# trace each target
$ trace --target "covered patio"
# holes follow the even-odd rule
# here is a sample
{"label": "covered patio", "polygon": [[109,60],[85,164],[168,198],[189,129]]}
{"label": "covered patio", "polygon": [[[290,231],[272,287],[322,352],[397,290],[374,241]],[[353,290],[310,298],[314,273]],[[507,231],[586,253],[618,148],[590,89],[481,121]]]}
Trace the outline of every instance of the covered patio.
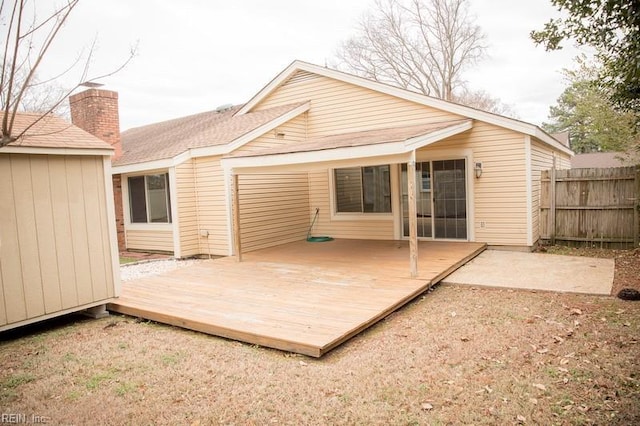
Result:
{"label": "covered patio", "polygon": [[342,240],[314,243],[302,241],[242,254],[242,263],[232,256],[203,262],[191,267],[123,283],[121,298],[108,306],[109,310],[253,344],[319,357],[352,337],[412,300],[484,250],[486,244],[466,242],[444,242],[422,241],[418,243],[420,255],[417,277],[412,277],[409,268],[409,241],[400,241]]}

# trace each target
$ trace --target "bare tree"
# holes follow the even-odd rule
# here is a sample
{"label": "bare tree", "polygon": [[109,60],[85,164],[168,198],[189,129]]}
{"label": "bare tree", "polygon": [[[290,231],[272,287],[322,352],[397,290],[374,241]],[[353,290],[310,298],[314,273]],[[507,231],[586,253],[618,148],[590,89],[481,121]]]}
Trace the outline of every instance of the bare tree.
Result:
{"label": "bare tree", "polygon": [[[132,50],[127,60],[114,71],[95,77],[89,77],[89,65],[94,52],[95,40],[83,61],[82,54],[71,64],[63,74],[81,64],[82,68],[77,84],[70,88],[63,89],[55,84],[55,80],[59,75],[48,80],[39,81],[37,77],[38,69],[79,0],[68,0],[61,6],[55,8],[42,19],[38,18],[35,1],[21,0],[6,1],[0,0],[0,24],[7,32],[0,41],[2,50],[2,57],[0,81],[0,94],[2,122],[2,136],[0,140],[0,147],[12,142],[24,135],[45,116],[58,108],[66,99],[70,93],[82,84],[112,75],[122,69],[135,56],[135,49]],[[19,132],[14,132],[14,123],[17,112],[26,109],[34,110],[42,114],[38,120]]]}
{"label": "bare tree", "polygon": [[453,100],[455,91],[463,88],[462,72],[481,58],[485,51],[484,41],[485,37],[480,28],[472,22],[469,16],[467,0],[410,0],[408,4],[400,0],[376,0],[374,10],[364,15],[359,24],[357,34],[342,44],[336,53],[339,61],[337,68],[371,79],[447,100]]}
{"label": "bare tree", "polygon": [[455,93],[452,100],[457,103],[478,109],[518,119],[518,115],[512,106],[503,102],[498,98],[492,96],[484,90],[470,90],[465,87],[459,92]]}

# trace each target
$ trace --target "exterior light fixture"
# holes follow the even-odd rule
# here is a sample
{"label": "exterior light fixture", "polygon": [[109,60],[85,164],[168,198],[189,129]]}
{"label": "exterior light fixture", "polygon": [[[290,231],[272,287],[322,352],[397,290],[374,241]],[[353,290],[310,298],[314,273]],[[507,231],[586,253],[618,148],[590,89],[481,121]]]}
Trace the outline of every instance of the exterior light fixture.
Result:
{"label": "exterior light fixture", "polygon": [[474,168],[475,176],[476,178],[480,178],[482,175],[482,163],[480,162],[476,162]]}

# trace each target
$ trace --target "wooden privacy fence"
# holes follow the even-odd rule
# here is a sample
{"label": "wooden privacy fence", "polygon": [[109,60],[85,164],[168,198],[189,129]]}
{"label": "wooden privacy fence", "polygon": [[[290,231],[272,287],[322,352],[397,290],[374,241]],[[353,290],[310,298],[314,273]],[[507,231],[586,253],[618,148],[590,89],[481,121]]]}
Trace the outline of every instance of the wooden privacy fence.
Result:
{"label": "wooden privacy fence", "polygon": [[558,242],[569,245],[581,246],[585,245],[614,248],[625,248],[638,247],[640,234],[640,223],[638,208],[640,201],[640,167],[596,168],[543,171],[541,176],[540,213],[540,237],[554,244]]}

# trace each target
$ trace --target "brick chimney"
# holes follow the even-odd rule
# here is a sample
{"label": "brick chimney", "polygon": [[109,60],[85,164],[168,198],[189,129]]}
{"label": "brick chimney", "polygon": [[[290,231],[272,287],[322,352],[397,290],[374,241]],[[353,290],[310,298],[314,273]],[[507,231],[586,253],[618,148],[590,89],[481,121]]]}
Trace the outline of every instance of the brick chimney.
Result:
{"label": "brick chimney", "polygon": [[[122,151],[119,121],[118,98],[118,92],[92,88],[69,97],[71,120],[73,124],[101,139],[113,146],[115,150],[112,159],[120,158]],[[116,222],[116,228],[119,252],[124,252],[126,248],[122,194],[122,176],[118,174],[112,176]]]}
{"label": "brick chimney", "polygon": [[118,92],[92,88],[83,92],[70,96],[69,100],[72,123],[77,126],[110,144],[115,150],[113,159],[120,157],[122,153],[120,134],[118,103]]}

